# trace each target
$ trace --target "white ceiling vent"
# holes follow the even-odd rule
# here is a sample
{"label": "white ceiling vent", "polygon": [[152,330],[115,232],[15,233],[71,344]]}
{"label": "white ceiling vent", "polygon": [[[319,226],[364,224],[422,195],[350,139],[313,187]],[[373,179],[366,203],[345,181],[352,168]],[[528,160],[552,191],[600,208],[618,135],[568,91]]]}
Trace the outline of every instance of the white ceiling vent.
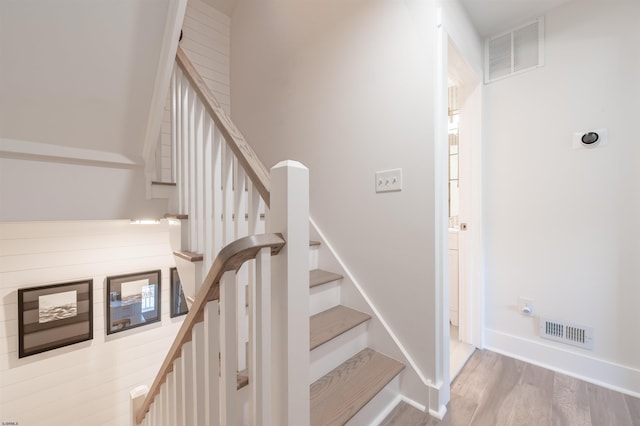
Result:
{"label": "white ceiling vent", "polygon": [[489,83],[506,77],[537,68],[544,65],[544,18],[540,17],[534,20],[516,28],[489,38],[485,41],[485,83]]}

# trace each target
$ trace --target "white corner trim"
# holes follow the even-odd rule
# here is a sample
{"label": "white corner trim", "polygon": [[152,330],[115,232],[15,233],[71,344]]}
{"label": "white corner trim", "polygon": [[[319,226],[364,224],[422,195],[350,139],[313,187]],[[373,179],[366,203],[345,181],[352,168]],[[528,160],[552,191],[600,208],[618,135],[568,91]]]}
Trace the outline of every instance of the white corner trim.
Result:
{"label": "white corner trim", "polygon": [[25,141],[10,139],[0,139],[0,157],[18,157],[36,159],[46,159],[82,163],[135,168],[143,166],[142,157],[130,157],[118,153],[93,150],[71,147]]}
{"label": "white corner trim", "polygon": [[[446,404],[449,402],[449,386],[445,389],[442,388],[444,382],[439,382],[435,385],[432,381],[428,383],[429,393],[429,407],[428,411],[431,416],[441,420],[443,419],[447,412]],[[442,401],[445,399],[446,394],[446,401]]]}
{"label": "white corner trim", "polygon": [[154,88],[150,105],[142,155],[147,169],[155,167],[154,157],[159,136],[165,103],[169,90],[171,77],[174,67],[180,32],[182,27],[186,10],[187,0],[170,0],[167,9],[167,16],[163,33],[164,34],[157,66],[157,70],[154,82]]}
{"label": "white corner trim", "polygon": [[586,353],[580,353],[575,350],[556,347],[555,344],[532,340],[490,329],[485,329],[485,348],[492,351],[573,377],[588,382],[619,392],[640,398],[640,369],[622,365],[596,358]]}
{"label": "white corner trim", "polygon": [[366,293],[363,288],[359,283],[333,247],[328,241],[324,234],[319,228],[311,216],[310,215],[309,221],[322,240],[322,244],[326,246],[339,264],[349,279],[354,285],[358,291],[372,310],[377,318],[400,350],[418,376],[425,386],[428,386],[430,381],[428,380],[419,368],[410,354],[398,338],[390,326],[382,316],[380,312]]}

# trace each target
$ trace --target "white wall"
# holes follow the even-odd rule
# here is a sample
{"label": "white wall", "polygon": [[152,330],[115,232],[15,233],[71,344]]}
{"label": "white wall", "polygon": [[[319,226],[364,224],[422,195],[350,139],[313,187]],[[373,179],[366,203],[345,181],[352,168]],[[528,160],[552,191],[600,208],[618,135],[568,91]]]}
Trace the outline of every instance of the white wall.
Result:
{"label": "white wall", "polygon": [[[169,270],[174,264],[168,241],[168,225],[130,225],[128,221],[81,221],[77,222],[46,222],[0,223],[0,411],[3,421],[13,421],[23,425],[127,425],[129,420],[129,390],[141,384],[150,385],[184,317],[169,319]],[[17,354],[18,338],[17,288],[93,278],[94,294],[94,340],[19,359]],[[105,332],[105,278],[110,275],[147,271],[161,268],[161,303],[162,322],[107,336]]]}
{"label": "white wall", "polygon": [[[640,393],[640,287],[637,280],[640,275],[640,148],[636,126],[640,109],[640,58],[637,53],[640,42],[640,3],[629,0],[608,1],[573,1],[546,14],[546,55],[544,68],[486,85],[486,161],[485,214],[486,220],[487,344],[491,347],[615,386]],[[592,352],[539,339],[536,320],[521,316],[516,309],[518,295],[534,298],[537,312],[553,319],[566,320],[595,327],[595,346]],[[575,151],[571,146],[572,132],[606,126],[609,131],[609,146]]]}
{"label": "white wall", "polygon": [[[268,168],[284,158],[299,160],[310,168],[311,216],[416,361],[417,366],[428,379],[435,376],[434,189],[434,131],[433,108],[435,14],[431,2],[414,2],[343,0],[303,2],[293,0],[253,2],[240,0],[237,4],[232,19],[231,34],[232,118]],[[374,193],[374,172],[392,168],[403,168],[403,192],[379,194]]]}
{"label": "white wall", "polygon": [[[183,38],[180,45],[210,88],[221,105],[226,111],[230,113],[230,18],[207,3],[197,0],[188,0],[183,29]],[[170,95],[166,101],[160,136],[158,171],[158,179],[165,182],[174,181],[172,177],[171,132],[171,106]]]}
{"label": "white wall", "polygon": [[67,220],[161,218],[167,211],[167,200],[146,200],[144,171],[141,166],[136,167],[114,164],[98,164],[94,162],[82,160],[27,157],[25,158],[0,158],[0,221]]}

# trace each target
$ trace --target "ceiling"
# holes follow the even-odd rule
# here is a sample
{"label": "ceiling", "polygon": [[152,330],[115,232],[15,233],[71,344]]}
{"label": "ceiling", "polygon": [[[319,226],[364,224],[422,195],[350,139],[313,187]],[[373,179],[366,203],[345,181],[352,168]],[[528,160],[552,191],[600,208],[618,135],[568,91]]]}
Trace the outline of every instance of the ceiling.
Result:
{"label": "ceiling", "polygon": [[485,37],[506,30],[515,25],[523,21],[542,15],[548,11],[571,0],[460,0],[467,11],[480,36]]}
{"label": "ceiling", "polygon": [[169,4],[169,0],[66,0],[62,1],[40,0],[21,0],[17,1],[0,1],[0,139],[7,139],[118,153],[132,157],[141,157]]}

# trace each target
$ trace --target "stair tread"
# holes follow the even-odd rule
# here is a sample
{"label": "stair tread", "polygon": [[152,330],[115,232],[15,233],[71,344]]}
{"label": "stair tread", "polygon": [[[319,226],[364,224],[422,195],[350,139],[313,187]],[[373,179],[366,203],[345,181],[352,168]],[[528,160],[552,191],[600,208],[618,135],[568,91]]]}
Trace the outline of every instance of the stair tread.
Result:
{"label": "stair tread", "polygon": [[342,275],[320,269],[310,270],[310,288],[337,280],[344,278]]}
{"label": "stair tread", "polygon": [[187,220],[188,220],[188,214],[174,214],[168,213],[164,215],[164,218],[168,219]]}
{"label": "stair tread", "polygon": [[353,328],[369,320],[371,316],[362,312],[340,305],[319,313],[310,317],[310,351]]}
{"label": "stair tread", "polygon": [[151,184],[154,185],[174,186],[178,185],[174,182],[168,182],[156,181],[152,181]]}
{"label": "stair tread", "polygon": [[186,251],[176,251],[172,252],[177,256],[189,261],[194,262],[202,261],[203,259],[203,255],[199,253],[197,253]]}
{"label": "stair tread", "polygon": [[321,245],[321,242],[320,241],[310,240],[309,245],[310,246],[317,246]]}
{"label": "stair tread", "polygon": [[312,384],[310,388],[311,398],[311,425],[325,426],[344,425],[382,389],[404,369],[404,364],[368,348],[366,348]]}

